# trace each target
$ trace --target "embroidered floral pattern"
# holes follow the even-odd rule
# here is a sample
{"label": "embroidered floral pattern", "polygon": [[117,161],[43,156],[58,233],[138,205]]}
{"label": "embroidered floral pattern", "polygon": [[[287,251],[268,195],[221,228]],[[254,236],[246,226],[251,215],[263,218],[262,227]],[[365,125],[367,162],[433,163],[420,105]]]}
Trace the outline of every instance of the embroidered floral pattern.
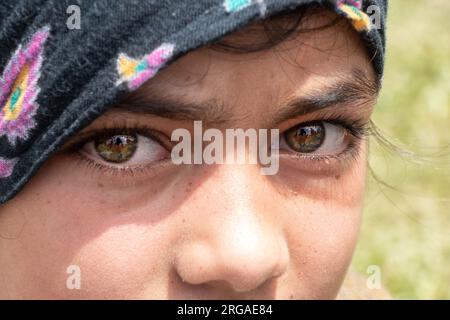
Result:
{"label": "embroidered floral pattern", "polygon": [[343,15],[351,21],[354,28],[359,32],[365,31],[367,32],[371,30],[372,26],[369,16],[364,12],[362,10],[362,0],[337,0],[337,12]]}
{"label": "embroidered floral pattern", "polygon": [[19,139],[23,140],[27,139],[29,131],[35,127],[35,123],[34,116],[38,107],[36,100],[40,90],[37,84],[40,76],[40,69],[42,64],[44,44],[49,34],[49,27],[44,27],[35,33],[26,46],[20,45],[8,63],[0,80],[0,136],[6,136],[10,144],[15,145]]}
{"label": "embroidered floral pattern", "polygon": [[154,76],[163,65],[172,57],[175,45],[166,43],[161,45],[149,54],[140,59],[135,59],[130,57],[125,54],[121,53],[117,61],[117,67],[120,78],[116,85],[119,85],[127,81],[129,90],[135,90],[146,81]]}

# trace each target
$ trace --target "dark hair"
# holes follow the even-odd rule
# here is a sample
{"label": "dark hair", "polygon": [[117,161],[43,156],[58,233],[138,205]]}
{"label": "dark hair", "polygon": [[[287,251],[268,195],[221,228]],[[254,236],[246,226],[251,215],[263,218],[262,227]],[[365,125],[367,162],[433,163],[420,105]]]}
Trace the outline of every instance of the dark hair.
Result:
{"label": "dark hair", "polygon": [[[266,36],[263,40],[258,40],[252,39],[252,26],[243,29],[237,32],[238,36],[243,33],[245,41],[236,41],[236,33],[231,41],[226,38],[214,43],[210,47],[215,50],[241,54],[256,52],[269,49],[285,41],[286,40],[299,34],[323,30],[334,26],[341,18],[337,16],[330,21],[320,26],[309,28],[302,26],[303,22],[310,17],[323,11],[324,6],[317,4],[311,4],[300,6],[295,10],[285,10],[257,22],[255,26],[261,27]],[[257,34],[262,32],[260,27]]]}

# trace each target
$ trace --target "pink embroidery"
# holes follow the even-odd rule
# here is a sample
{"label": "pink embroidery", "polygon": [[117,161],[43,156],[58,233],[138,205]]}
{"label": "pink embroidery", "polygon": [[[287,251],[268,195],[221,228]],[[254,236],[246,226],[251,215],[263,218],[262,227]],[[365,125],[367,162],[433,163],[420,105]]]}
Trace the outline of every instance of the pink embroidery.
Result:
{"label": "pink embroidery", "polygon": [[338,7],[344,5],[350,5],[358,9],[361,9],[362,7],[362,0],[337,0],[337,5]]}
{"label": "pink embroidery", "polygon": [[117,83],[117,86],[124,82],[127,82],[130,90],[134,90],[141,86],[146,81],[153,77],[164,64],[172,57],[174,49],[174,44],[163,44],[149,54],[140,59],[135,59],[130,57],[125,54],[121,53],[117,61],[117,67],[120,78]]}
{"label": "pink embroidery", "polygon": [[36,100],[39,93],[40,89],[37,85],[40,75],[40,70],[42,63],[42,53],[44,48],[44,44],[49,34],[49,27],[44,27],[35,33],[24,49],[21,44],[9,61],[0,80],[0,136],[7,136],[9,142],[13,145],[20,139],[25,140],[28,136],[29,131],[36,126],[33,118],[38,107]]}

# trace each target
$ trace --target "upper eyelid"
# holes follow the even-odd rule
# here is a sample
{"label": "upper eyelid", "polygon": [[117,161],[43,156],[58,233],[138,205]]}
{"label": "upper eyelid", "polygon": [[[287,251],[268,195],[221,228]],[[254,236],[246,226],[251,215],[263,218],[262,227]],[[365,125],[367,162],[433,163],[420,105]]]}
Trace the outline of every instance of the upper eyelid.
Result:
{"label": "upper eyelid", "polygon": [[305,122],[325,120],[338,119],[345,119],[349,121],[363,125],[367,123],[370,119],[370,113],[366,114],[370,110],[362,109],[360,113],[357,112],[352,108],[344,106],[341,108],[325,108],[321,109],[305,114],[300,114],[294,115],[290,118],[280,123],[282,124],[289,122],[297,121],[300,123]]}
{"label": "upper eyelid", "polygon": [[301,121],[292,125],[287,126],[286,129],[282,130],[281,134],[283,134],[289,130],[295,127],[311,124],[318,122],[327,122],[336,125],[340,125],[347,129],[351,135],[355,138],[362,138],[370,134],[370,121],[364,121],[354,120],[348,119],[344,117],[333,117],[328,119],[327,118],[314,120]]}

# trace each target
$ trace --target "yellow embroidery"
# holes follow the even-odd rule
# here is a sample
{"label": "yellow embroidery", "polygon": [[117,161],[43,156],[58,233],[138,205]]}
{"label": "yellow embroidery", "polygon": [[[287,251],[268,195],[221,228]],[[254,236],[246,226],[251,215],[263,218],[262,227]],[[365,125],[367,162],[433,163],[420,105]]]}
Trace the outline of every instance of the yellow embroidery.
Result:
{"label": "yellow embroidery", "polygon": [[370,19],[367,14],[353,6],[351,5],[344,4],[340,5],[338,9],[344,13],[351,21],[355,29],[359,32],[366,30],[366,31],[370,31],[371,27],[371,23]]}
{"label": "yellow embroidery", "polygon": [[[6,104],[3,109],[4,115],[4,119],[9,121],[14,120],[18,118],[21,112],[23,105],[23,103],[27,86],[30,67],[29,64],[25,64],[14,84],[9,97]],[[15,96],[19,91],[19,97]]]}
{"label": "yellow embroidery", "polygon": [[122,53],[119,57],[118,63],[120,74],[126,78],[127,79],[131,79],[136,73],[136,67],[138,66],[139,62],[138,60],[132,59],[123,54]]}

